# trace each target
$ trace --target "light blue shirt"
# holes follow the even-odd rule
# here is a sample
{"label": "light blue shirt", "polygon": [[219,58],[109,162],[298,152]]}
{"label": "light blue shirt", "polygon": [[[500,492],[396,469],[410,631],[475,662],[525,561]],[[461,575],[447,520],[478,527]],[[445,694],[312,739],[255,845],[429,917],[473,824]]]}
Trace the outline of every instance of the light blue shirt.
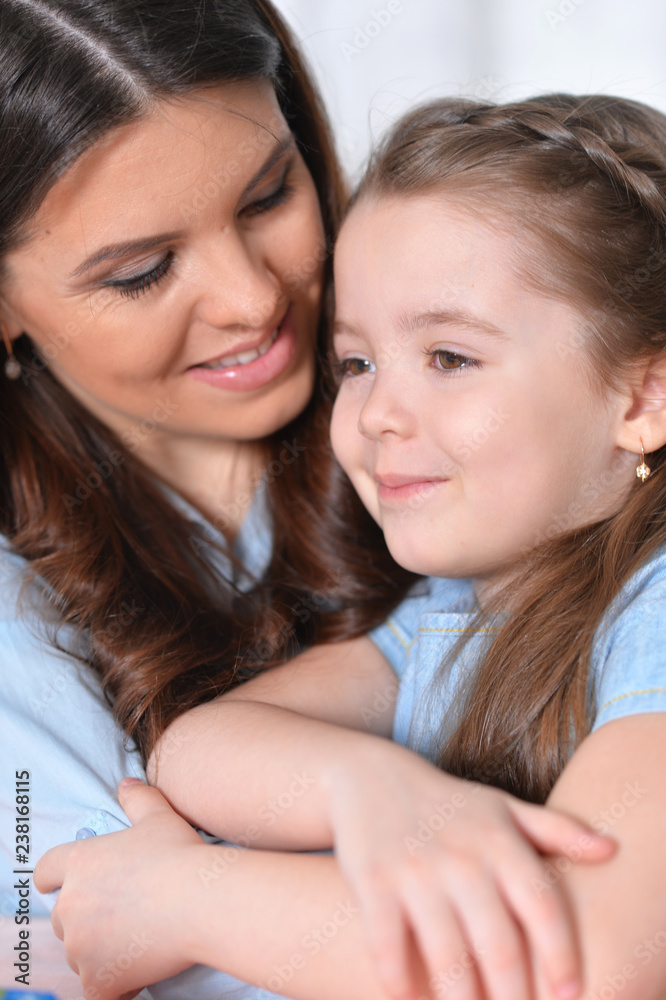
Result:
{"label": "light blue shirt", "polygon": [[[492,630],[480,626],[474,611],[475,602],[471,583],[467,580],[428,580],[428,596],[406,599],[381,628],[370,634],[401,679],[394,721],[393,739],[432,758],[448,711],[454,706],[457,693],[468,678],[473,677],[480,658],[492,638]],[[612,720],[635,714],[666,711],[666,551],[665,547],[656,552],[629,580],[608,609],[594,637],[590,669],[589,708],[593,730]],[[475,631],[444,677],[437,677],[441,663],[464,632],[471,628]]]}
{"label": "light blue shirt", "polygon": [[[0,725],[2,766],[0,770],[0,870],[1,916],[14,918],[18,901],[11,888],[16,881],[15,800],[15,772],[30,771],[30,868],[47,849],[66,841],[117,831],[130,825],[116,798],[117,785],[124,776],[145,777],[137,750],[116,725],[96,675],[76,659],[58,652],[44,631],[46,608],[37,585],[28,586],[19,598],[26,564],[5,545],[0,545]],[[247,985],[217,971],[198,966],[153,987],[145,995],[160,1000],[221,1000],[224,996],[239,1000],[265,1000],[275,995]],[[233,551],[249,573],[259,578],[268,564],[272,545],[271,527],[264,489],[260,487],[237,536]],[[173,503],[213,541],[224,546],[224,537],[181,498],[170,494]],[[31,915],[46,914],[55,902],[55,894],[41,897],[31,885]],[[221,575],[228,578],[233,574],[226,556],[211,548],[209,557]],[[61,627],[59,633],[65,647],[72,650],[73,636]],[[249,586],[250,576],[235,581],[243,590]]]}

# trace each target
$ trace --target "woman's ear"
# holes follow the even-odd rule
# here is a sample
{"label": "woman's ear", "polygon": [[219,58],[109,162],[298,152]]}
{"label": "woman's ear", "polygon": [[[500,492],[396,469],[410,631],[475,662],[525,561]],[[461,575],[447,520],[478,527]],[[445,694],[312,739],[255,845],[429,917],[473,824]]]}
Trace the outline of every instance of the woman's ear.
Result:
{"label": "woman's ear", "polygon": [[24,331],[23,326],[18,317],[14,311],[4,298],[0,298],[0,323],[6,332],[10,341],[17,339]]}
{"label": "woman's ear", "polygon": [[643,371],[642,381],[634,384],[629,406],[618,429],[616,444],[621,448],[637,454],[641,452],[641,439],[646,455],[655,452],[666,443],[666,356],[661,354],[656,358],[652,358]]}

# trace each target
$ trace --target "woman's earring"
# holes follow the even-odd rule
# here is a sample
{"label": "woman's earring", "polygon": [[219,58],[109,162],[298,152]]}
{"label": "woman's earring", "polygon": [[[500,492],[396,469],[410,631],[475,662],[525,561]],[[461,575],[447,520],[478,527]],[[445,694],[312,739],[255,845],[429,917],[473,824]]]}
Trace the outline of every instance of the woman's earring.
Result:
{"label": "woman's earring", "polygon": [[21,365],[14,356],[13,349],[4,325],[0,323],[0,330],[8,356],[5,362],[4,368],[5,376],[10,380],[14,381],[20,378],[22,372]]}
{"label": "woman's earring", "polygon": [[646,465],[645,461],[644,448],[642,438],[640,439],[641,445],[641,462],[636,468],[636,475],[643,482],[651,475],[651,469]]}

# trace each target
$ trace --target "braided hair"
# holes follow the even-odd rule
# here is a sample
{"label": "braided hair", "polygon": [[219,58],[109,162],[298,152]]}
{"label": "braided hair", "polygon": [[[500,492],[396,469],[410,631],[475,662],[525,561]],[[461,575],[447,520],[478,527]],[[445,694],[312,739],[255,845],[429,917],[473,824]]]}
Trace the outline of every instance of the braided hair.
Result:
{"label": "braided hair", "polygon": [[[519,266],[522,279],[537,290],[575,304],[585,321],[577,337],[557,346],[574,365],[583,358],[593,392],[607,392],[666,350],[666,116],[636,102],[610,97],[555,94],[500,106],[457,99],[438,100],[411,113],[397,123],[374,156],[353,200],[431,194],[464,195],[465,208],[520,233]],[[509,597],[513,614],[504,621],[468,688],[461,692],[456,713],[447,712],[436,754],[442,767],[453,774],[499,786],[530,801],[544,802],[575,747],[592,728],[594,697],[590,697],[589,678],[592,643],[607,607],[633,573],[666,538],[666,446],[649,456],[653,474],[644,486],[638,482],[617,514],[581,529],[565,517],[526,553]],[[442,678],[460,649],[460,644],[441,666]]]}

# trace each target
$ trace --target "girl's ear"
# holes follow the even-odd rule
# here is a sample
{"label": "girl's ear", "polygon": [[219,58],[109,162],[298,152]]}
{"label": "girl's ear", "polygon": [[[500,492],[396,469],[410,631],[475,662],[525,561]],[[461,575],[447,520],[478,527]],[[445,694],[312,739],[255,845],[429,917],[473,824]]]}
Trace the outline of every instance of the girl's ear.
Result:
{"label": "girl's ear", "polygon": [[666,443],[666,357],[662,356],[652,359],[643,371],[642,381],[634,386],[629,406],[619,427],[616,442],[619,447],[636,454],[640,453],[642,440],[646,455],[655,452]]}

